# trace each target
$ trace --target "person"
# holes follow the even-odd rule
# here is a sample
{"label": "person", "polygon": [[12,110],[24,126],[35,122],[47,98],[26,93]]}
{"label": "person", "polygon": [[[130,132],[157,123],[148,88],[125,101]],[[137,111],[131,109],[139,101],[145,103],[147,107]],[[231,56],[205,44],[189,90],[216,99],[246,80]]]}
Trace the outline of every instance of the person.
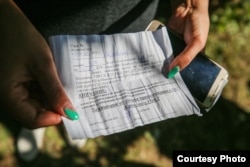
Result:
{"label": "person", "polygon": [[[0,76],[2,79],[0,83],[0,106],[1,110],[9,114],[24,127],[31,129],[56,125],[60,124],[62,120],[61,116],[71,118],[69,115],[77,116],[75,109],[65,92],[57,74],[51,51],[46,41],[50,35],[65,34],[96,34],[126,32],[135,32],[144,30],[149,22],[153,19],[157,8],[158,0],[135,0],[131,1],[123,0],[94,0],[90,1],[68,0],[35,0],[31,1],[15,0],[0,0],[0,53],[1,57]],[[204,48],[207,39],[209,28],[208,6],[209,0],[171,0],[172,13],[168,21],[168,26],[183,36],[187,45],[185,49],[173,61],[169,66],[169,70],[177,66],[179,70],[184,69],[192,60],[196,55],[200,51]]]}

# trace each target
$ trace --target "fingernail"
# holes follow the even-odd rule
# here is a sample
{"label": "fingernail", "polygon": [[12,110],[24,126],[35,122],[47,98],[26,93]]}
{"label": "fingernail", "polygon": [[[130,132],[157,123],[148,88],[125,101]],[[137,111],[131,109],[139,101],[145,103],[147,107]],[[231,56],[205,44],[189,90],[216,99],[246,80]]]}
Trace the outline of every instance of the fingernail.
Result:
{"label": "fingernail", "polygon": [[64,112],[67,116],[69,119],[74,120],[78,120],[79,118],[79,117],[78,113],[71,109],[66,108],[65,107]]}
{"label": "fingernail", "polygon": [[169,72],[167,78],[171,79],[178,73],[180,69],[179,66],[176,66],[172,68]]}

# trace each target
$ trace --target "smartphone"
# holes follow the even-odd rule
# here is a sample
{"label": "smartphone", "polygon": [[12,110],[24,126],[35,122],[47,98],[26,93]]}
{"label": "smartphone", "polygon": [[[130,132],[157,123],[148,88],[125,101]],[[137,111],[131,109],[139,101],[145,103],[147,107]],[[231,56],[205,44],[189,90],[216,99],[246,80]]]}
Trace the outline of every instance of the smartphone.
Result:
{"label": "smartphone", "polygon": [[[192,95],[195,99],[200,107],[204,109],[208,109],[212,107],[221,94],[222,91],[228,80],[228,74],[227,70],[211,59],[206,56],[205,54],[200,52],[187,67],[183,69],[180,73],[184,82],[187,86]],[[173,51],[174,56],[176,56],[183,51],[186,45],[185,41],[177,34],[172,30],[167,27],[168,34],[169,36]],[[154,31],[164,26],[162,23],[154,19],[149,25],[146,30]]]}

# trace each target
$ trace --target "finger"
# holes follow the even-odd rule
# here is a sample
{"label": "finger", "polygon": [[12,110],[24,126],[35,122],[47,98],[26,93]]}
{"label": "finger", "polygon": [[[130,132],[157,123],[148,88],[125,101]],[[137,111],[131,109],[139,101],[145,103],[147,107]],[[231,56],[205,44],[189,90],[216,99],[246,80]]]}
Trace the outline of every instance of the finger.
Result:
{"label": "finger", "polygon": [[169,19],[167,24],[170,29],[175,30],[175,32],[182,35],[184,31],[185,25],[185,21],[187,16],[190,12],[191,8],[186,7],[186,5],[182,3],[180,4],[178,4],[177,8],[174,4],[174,7],[171,8],[174,9],[174,10],[170,18]]}
{"label": "finger", "polygon": [[204,47],[204,42],[203,42],[198,38],[193,38],[181,53],[175,57],[175,58],[172,62],[169,67],[169,70],[177,66],[178,66],[180,70],[182,70],[191,63],[191,62],[194,58]]}
{"label": "finger", "polygon": [[57,125],[61,123],[61,115],[58,114],[52,111],[50,111],[45,109],[33,108],[34,104],[32,104],[28,101],[24,101],[21,105],[17,105],[18,108],[14,108],[13,111],[18,111],[11,114],[13,117],[15,119],[25,127],[31,129],[50,126]]}
{"label": "finger", "polygon": [[37,116],[35,120],[35,124],[33,125],[37,126],[34,128],[40,127],[44,127],[48,126],[57,125],[60,123],[61,123],[61,115],[55,113],[51,111],[42,111],[44,112],[39,112],[39,114]]}

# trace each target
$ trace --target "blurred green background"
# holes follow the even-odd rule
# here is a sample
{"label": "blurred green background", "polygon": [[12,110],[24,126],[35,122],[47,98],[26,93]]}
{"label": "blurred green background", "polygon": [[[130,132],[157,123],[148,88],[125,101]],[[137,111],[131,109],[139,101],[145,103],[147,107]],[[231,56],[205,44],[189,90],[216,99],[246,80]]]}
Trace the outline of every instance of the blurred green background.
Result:
{"label": "blurred green background", "polygon": [[[1,120],[4,120],[4,124],[0,121],[0,167],[17,167],[24,166],[41,167],[45,166],[50,167],[63,167],[98,166],[119,167],[123,166],[134,167],[144,167],[157,166],[168,167],[172,166],[172,150],[250,150],[250,69],[250,47],[247,45],[250,44],[250,0],[210,0],[210,14],[211,24],[209,37],[207,42],[206,53],[229,71],[229,82],[224,90],[223,94],[213,109],[202,117],[193,116],[176,118],[142,127],[136,129],[113,135],[88,140],[86,146],[79,150],[75,150],[70,148],[65,141],[61,132],[61,128],[49,127],[46,132],[44,140],[44,145],[39,156],[35,162],[27,163],[23,163],[19,162],[15,155],[15,137],[19,129],[19,127],[9,120],[7,116],[1,113]],[[166,23],[165,15],[167,10],[164,0],[161,0],[156,18]]]}

